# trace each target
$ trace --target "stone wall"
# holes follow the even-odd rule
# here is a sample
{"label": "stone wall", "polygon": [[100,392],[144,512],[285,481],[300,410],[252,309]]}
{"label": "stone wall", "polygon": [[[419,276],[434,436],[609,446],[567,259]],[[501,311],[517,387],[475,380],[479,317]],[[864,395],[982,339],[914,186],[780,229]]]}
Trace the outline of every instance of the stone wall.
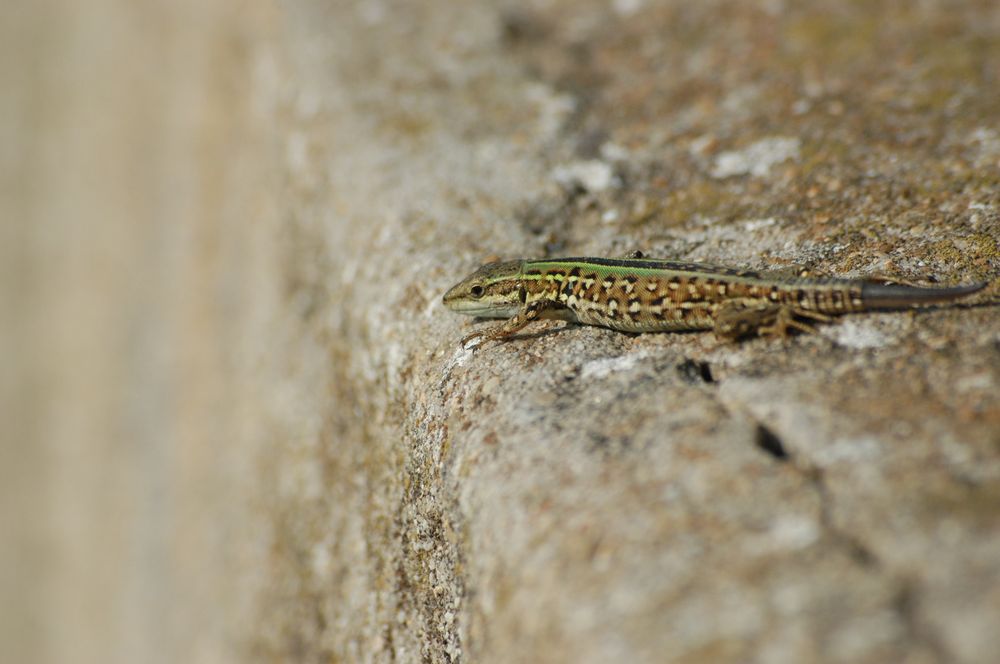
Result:
{"label": "stone wall", "polygon": [[852,316],[809,336],[725,344],[706,334],[623,335],[604,329],[539,323],[511,342],[465,351],[458,340],[480,325],[443,309],[442,291],[490,256],[620,255],[630,251],[755,268],[946,283],[996,279],[1000,262],[999,10],[990,3],[686,2],[316,2],[149,5],[24,10],[11,53],[29,53],[37,74],[0,60],[19,81],[4,125],[21,151],[2,165],[13,203],[3,289],[16,323],[3,329],[17,380],[4,386],[14,430],[6,449],[4,517],[10,518],[18,550],[3,579],[16,590],[1,617],[19,661],[162,661],[701,662],[988,662],[1000,646],[1000,330],[995,283],[966,306]]}

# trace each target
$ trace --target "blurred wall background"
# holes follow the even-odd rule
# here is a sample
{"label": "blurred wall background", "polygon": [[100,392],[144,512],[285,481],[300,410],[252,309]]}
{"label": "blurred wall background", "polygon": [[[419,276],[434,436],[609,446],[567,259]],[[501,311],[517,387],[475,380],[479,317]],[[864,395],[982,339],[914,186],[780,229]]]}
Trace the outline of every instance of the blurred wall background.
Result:
{"label": "blurred wall background", "polygon": [[251,528],[249,483],[264,422],[247,368],[260,359],[253,349],[266,345],[275,183],[270,160],[277,60],[270,46],[276,18],[266,0],[135,2],[131,0],[53,0],[6,5],[0,27],[0,227],[3,371],[0,500],[4,543],[0,565],[0,662],[78,662],[235,661],[241,657],[235,636],[248,613],[255,581],[248,571],[263,539]]}

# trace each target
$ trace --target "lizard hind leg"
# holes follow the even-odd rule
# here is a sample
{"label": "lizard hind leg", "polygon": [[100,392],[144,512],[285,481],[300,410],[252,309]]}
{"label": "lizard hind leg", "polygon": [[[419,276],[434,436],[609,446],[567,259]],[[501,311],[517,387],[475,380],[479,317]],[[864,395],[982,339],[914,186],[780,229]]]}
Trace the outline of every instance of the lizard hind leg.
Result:
{"label": "lizard hind leg", "polygon": [[732,302],[720,308],[716,315],[714,331],[717,337],[724,340],[735,341],[754,336],[774,336],[787,337],[791,331],[806,333],[816,333],[816,327],[799,319],[804,318],[819,322],[829,322],[831,317],[813,311],[781,304],[768,303],[756,305],[747,305],[737,302]]}
{"label": "lizard hind leg", "polygon": [[765,304],[759,305],[747,305],[737,302],[729,302],[720,307],[715,316],[714,332],[717,338],[728,341],[736,341],[758,335],[761,330],[773,326],[777,320],[780,305]]}
{"label": "lizard hind leg", "polygon": [[[817,332],[814,322],[826,323],[833,320],[830,316],[804,308],[784,305],[779,305],[773,322],[758,329],[758,335],[763,336],[774,336],[787,337],[791,331],[807,334],[813,334]],[[808,319],[813,322],[806,323],[802,318]]]}

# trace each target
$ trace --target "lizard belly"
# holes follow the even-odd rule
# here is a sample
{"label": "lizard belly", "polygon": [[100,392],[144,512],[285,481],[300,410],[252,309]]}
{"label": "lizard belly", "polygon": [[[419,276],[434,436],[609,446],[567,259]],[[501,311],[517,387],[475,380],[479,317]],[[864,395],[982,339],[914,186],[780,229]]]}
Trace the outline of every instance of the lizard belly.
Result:
{"label": "lizard belly", "polygon": [[585,307],[573,308],[576,321],[582,324],[595,325],[628,332],[642,332],[707,330],[715,328],[710,303],[698,303],[702,305],[686,309],[671,307],[656,311],[640,311],[634,312],[625,310]]}

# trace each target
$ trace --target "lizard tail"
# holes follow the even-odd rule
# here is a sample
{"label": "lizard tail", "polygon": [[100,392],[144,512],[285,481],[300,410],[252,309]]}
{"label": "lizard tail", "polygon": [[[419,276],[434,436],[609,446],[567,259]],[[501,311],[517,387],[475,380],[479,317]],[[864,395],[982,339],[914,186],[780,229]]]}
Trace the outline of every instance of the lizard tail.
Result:
{"label": "lizard tail", "polygon": [[865,283],[861,289],[861,296],[866,308],[881,309],[888,309],[901,308],[947,302],[973,294],[985,288],[990,282],[981,282],[953,287],[933,288],[916,287],[893,284]]}

